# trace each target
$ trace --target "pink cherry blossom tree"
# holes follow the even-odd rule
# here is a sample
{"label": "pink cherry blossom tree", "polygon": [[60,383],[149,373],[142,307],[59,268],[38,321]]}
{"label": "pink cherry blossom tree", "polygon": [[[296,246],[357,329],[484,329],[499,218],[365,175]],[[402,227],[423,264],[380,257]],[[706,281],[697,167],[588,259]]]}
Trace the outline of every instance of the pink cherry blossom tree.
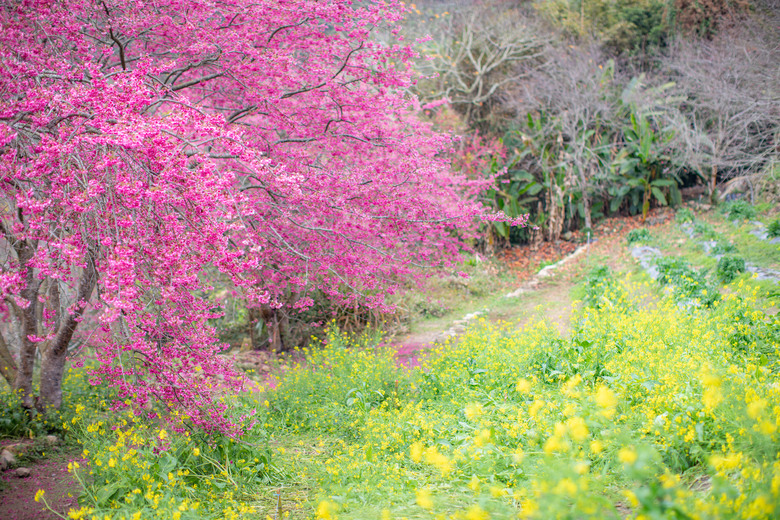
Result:
{"label": "pink cherry blossom tree", "polygon": [[[472,195],[483,186],[452,174],[444,157],[449,141],[414,118],[413,103],[404,93],[415,79],[409,64],[415,53],[401,41],[394,26],[404,12],[397,1],[240,0],[11,0],[0,5],[0,310],[0,373],[19,392],[25,406],[45,410],[61,406],[63,373],[69,352],[88,342],[100,363],[93,380],[116,386],[120,402],[143,406],[152,399],[183,410],[195,425],[211,430],[234,431],[212,391],[240,392],[244,381],[225,360],[210,321],[221,314],[210,281],[216,273],[231,282],[233,294],[256,306],[307,308],[315,289],[334,299],[386,308],[385,297],[420,266],[447,266],[454,260],[476,217],[500,220],[501,215],[484,216]],[[39,357],[40,387],[36,394],[32,378]]]}

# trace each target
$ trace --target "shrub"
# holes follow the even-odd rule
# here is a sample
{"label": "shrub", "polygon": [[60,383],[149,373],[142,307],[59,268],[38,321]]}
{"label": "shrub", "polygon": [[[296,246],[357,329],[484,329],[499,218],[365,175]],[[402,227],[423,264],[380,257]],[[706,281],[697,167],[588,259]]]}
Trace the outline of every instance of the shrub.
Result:
{"label": "shrub", "polygon": [[712,251],[714,255],[715,254],[724,254],[736,252],[736,247],[732,244],[722,239],[717,241]]}
{"label": "shrub", "polygon": [[639,243],[645,243],[650,241],[652,237],[649,231],[645,228],[638,228],[630,231],[627,235],[627,240],[628,244]]}
{"label": "shrub", "polygon": [[780,237],[780,219],[776,219],[776,220],[770,223],[767,228],[768,236],[771,238]]}
{"label": "shrub", "polygon": [[693,212],[688,208],[680,208],[676,213],[675,218],[676,222],[681,224],[689,222],[693,223],[695,219]]}
{"label": "shrub", "polygon": [[741,257],[728,255],[730,256],[725,256],[720,259],[717,265],[717,274],[719,279],[724,283],[729,283],[735,279],[739,274],[745,272],[745,260]]}
{"label": "shrub", "polygon": [[698,300],[704,307],[709,307],[719,300],[719,295],[716,289],[707,283],[705,272],[695,271],[685,259],[674,257],[661,257],[655,261],[660,275],[658,280],[661,285],[672,287],[672,293],[675,300],[679,302],[687,303],[693,300]]}
{"label": "shrub", "polygon": [[718,235],[713,228],[709,223],[701,221],[695,221],[693,229],[695,234],[702,236],[704,238],[714,238]]}
{"label": "shrub", "polygon": [[735,200],[727,203],[722,206],[721,211],[726,215],[729,220],[749,220],[755,218],[757,213],[754,207],[746,201],[742,200]]}

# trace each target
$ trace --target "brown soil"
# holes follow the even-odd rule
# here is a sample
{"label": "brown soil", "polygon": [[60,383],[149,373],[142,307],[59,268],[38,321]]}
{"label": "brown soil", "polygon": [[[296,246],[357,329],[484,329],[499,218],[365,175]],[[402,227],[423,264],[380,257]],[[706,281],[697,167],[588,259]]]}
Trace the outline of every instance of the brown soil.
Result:
{"label": "brown soil", "polygon": [[[0,474],[0,518],[11,520],[52,520],[66,517],[69,509],[77,509],[78,484],[67,469],[69,461],[79,459],[72,451],[64,450],[53,447],[52,452],[44,459],[23,465],[32,471],[28,478],[18,478],[15,474],[15,469],[9,469]],[[61,517],[50,510],[41,502],[35,502],[34,498],[39,489],[44,489],[44,499]]]}

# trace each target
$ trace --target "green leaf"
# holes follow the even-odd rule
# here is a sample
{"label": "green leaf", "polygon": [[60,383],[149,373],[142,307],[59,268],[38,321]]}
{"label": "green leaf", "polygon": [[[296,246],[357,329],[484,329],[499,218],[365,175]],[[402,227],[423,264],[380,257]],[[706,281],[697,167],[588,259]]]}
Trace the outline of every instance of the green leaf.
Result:
{"label": "green leaf", "polygon": [[665,206],[667,203],[666,197],[664,195],[661,191],[661,190],[654,186],[651,189],[653,194],[660,204]]}
{"label": "green leaf", "polygon": [[532,183],[534,184],[529,185],[528,191],[527,191],[529,195],[535,195],[542,191],[543,187],[541,184],[537,183]]}
{"label": "green leaf", "polygon": [[373,445],[369,442],[365,450],[365,456],[366,460],[370,462],[373,461]]}
{"label": "green leaf", "polygon": [[118,490],[121,484],[119,483],[114,483],[105,486],[98,490],[95,496],[97,503],[102,506],[107,506],[117,493]]}
{"label": "green leaf", "polygon": [[503,222],[494,222],[494,227],[498,235],[506,239],[508,238],[509,230],[508,231],[508,226]]}
{"label": "green leaf", "polygon": [[673,186],[671,186],[670,190],[671,200],[673,205],[678,206],[682,204],[682,196],[680,191],[676,184]]}

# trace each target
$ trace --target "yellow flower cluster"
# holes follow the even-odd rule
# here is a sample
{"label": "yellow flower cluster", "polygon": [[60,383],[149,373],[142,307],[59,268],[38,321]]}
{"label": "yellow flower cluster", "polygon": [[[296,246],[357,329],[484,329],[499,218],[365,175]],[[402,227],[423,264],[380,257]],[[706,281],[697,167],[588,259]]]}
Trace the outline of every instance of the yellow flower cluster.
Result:
{"label": "yellow flower cluster", "polygon": [[322,456],[288,456],[282,464],[296,467],[300,477],[314,481],[326,504],[315,511],[319,518],[422,518],[463,520],[497,518],[598,518],[626,515],[638,518],[665,517],[676,511],[697,519],[780,517],[780,375],[780,321],[771,313],[763,313],[753,291],[737,288],[716,307],[683,309],[667,296],[657,297],[646,284],[624,280],[603,298],[610,304],[575,310],[570,329],[564,335],[553,325],[539,320],[522,327],[484,324],[469,331],[458,343],[438,345],[416,370],[397,369],[391,350],[370,350],[333,336],[322,350],[307,352],[308,362],[292,370],[270,398],[282,431],[317,439]]}

